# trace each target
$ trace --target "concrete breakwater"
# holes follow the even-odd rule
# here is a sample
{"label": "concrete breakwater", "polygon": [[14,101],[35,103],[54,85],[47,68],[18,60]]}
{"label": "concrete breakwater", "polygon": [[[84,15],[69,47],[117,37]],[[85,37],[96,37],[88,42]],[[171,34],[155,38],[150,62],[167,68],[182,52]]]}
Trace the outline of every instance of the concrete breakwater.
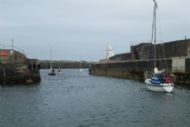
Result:
{"label": "concrete breakwater", "polygon": [[40,65],[37,59],[29,59],[23,54],[17,51],[13,51],[8,49],[2,49],[4,50],[0,50],[1,57],[0,58],[0,85],[15,84],[26,84],[37,83],[41,81],[41,79],[39,71]]}
{"label": "concrete breakwater", "polygon": [[[122,54],[116,55],[107,60],[102,61],[91,65],[90,70],[89,68],[89,73],[93,75],[108,76],[121,78],[125,78],[138,80],[142,80],[146,79],[144,73],[148,70],[152,69],[153,67],[153,59],[147,59],[153,55],[151,52],[151,56],[148,55],[150,51],[152,45],[147,43],[143,43],[135,46],[131,46],[131,52]],[[190,40],[184,40],[180,41],[176,41],[167,43],[159,44],[157,50],[161,53],[156,55],[166,56],[164,57],[166,58],[161,58],[156,60],[156,64],[159,69],[166,69],[166,72],[173,73],[174,77],[174,81],[177,85],[178,84],[190,85],[190,59],[189,54],[190,44]]]}
{"label": "concrete breakwater", "polygon": [[88,68],[90,67],[90,63],[86,61],[70,61],[56,60],[51,60],[53,61],[47,60],[40,60],[40,64],[42,69],[48,69],[50,68],[50,64],[51,62],[53,67],[58,69],[59,68],[65,69],[70,68]]}
{"label": "concrete breakwater", "polygon": [[[104,63],[100,63],[92,64],[90,68],[90,74],[94,75],[107,76],[115,77],[120,78],[124,78],[138,80],[144,80],[145,78],[145,73],[153,64],[153,60],[150,61],[146,60],[140,60],[138,61],[124,61],[116,62]],[[174,81],[177,85],[178,84],[190,85],[190,58],[186,58],[185,57],[181,58],[176,58],[161,60],[157,60],[157,63],[160,63],[160,61],[164,64],[157,64],[159,69],[166,69],[166,72],[172,72],[174,75]]]}

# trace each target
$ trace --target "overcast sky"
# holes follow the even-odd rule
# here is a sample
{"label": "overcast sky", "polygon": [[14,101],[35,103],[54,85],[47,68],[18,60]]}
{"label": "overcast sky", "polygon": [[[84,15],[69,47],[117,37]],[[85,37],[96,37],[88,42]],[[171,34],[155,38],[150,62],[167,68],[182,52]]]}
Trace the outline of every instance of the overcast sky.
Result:
{"label": "overcast sky", "polygon": [[[130,51],[130,45],[149,41],[151,36],[152,13],[153,9],[153,0],[0,0],[0,44],[9,45],[11,44],[11,39],[14,39],[15,46],[21,49],[24,49],[25,54],[29,57],[43,59],[50,59],[50,46],[53,46],[53,59],[74,60],[90,60],[95,61],[105,57],[105,50],[109,44],[111,45],[116,53],[121,53]],[[190,38],[190,0],[157,0],[159,8],[158,11],[158,40],[167,41],[184,39],[185,35]]]}

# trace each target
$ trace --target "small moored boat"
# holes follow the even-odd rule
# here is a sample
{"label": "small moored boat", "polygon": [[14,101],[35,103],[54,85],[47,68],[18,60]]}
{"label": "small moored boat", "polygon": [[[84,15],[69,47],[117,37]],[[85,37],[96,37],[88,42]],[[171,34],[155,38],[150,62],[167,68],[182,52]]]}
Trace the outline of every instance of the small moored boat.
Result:
{"label": "small moored boat", "polygon": [[53,76],[57,75],[56,74],[54,68],[50,67],[49,72],[48,70],[48,75]]}

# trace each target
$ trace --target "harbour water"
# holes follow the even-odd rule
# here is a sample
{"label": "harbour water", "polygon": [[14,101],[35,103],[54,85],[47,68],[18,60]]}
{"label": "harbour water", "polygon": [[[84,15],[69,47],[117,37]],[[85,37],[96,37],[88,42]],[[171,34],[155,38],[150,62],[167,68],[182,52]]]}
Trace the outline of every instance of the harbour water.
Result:
{"label": "harbour water", "polygon": [[144,83],[133,81],[132,80],[93,76],[89,75],[87,69],[82,72],[72,69],[67,69],[60,72],[55,76],[48,76],[48,70],[41,70],[41,76],[42,80],[40,84],[32,85],[28,85],[6,86],[0,87],[0,127],[190,127],[190,90],[185,88],[177,87],[175,88],[174,93],[158,93],[147,91]]}

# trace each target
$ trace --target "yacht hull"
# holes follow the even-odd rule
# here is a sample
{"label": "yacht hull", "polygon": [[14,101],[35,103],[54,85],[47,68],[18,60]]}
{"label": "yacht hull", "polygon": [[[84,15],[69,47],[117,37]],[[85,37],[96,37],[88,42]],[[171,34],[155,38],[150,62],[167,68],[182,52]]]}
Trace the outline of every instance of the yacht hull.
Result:
{"label": "yacht hull", "polygon": [[157,84],[153,84],[151,83],[151,79],[146,79],[145,81],[147,89],[151,91],[162,92],[172,92],[174,88],[174,83],[169,83]]}

